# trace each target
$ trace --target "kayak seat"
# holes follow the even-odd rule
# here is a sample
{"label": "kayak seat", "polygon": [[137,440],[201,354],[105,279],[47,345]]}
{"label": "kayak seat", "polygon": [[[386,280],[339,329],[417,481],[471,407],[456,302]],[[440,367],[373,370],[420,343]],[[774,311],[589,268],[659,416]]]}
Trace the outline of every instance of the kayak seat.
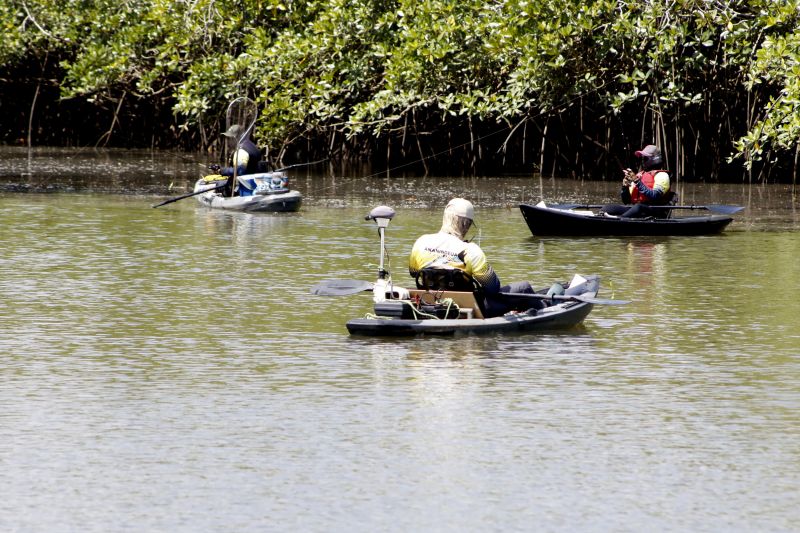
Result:
{"label": "kayak seat", "polygon": [[433,291],[464,292],[469,292],[473,294],[477,305],[481,313],[485,315],[484,296],[483,288],[473,277],[462,270],[455,268],[428,267],[420,270],[415,277],[415,282],[418,289]]}
{"label": "kayak seat", "polygon": [[[645,220],[667,219],[672,218],[672,209],[656,210],[651,209],[648,216],[632,215],[635,217]],[[646,206],[650,205],[661,206],[667,206],[676,205],[678,195],[673,191],[669,191],[660,202],[653,204],[643,204]]]}
{"label": "kayak seat", "polygon": [[419,289],[473,292],[481,290],[481,287],[473,277],[462,270],[454,268],[427,267],[419,271],[415,277],[416,284]]}

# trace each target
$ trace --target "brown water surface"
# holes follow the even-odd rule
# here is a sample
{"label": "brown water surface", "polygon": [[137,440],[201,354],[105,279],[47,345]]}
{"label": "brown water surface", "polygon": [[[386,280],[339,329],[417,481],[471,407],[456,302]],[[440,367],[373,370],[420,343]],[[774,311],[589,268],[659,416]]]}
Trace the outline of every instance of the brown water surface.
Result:
{"label": "brown water surface", "polygon": [[[792,531],[800,521],[800,222],[788,186],[683,185],[685,203],[746,205],[725,234],[697,238],[534,238],[516,208],[520,202],[553,201],[603,202],[614,200],[617,184],[517,177],[465,178],[342,176],[318,169],[293,172],[290,181],[306,198],[299,214],[230,214],[204,209],[192,198],[153,210],[152,204],[184,192],[201,170],[199,156],[109,152],[69,155],[58,150],[28,154],[0,149],[0,214],[0,384],[0,527],[11,531],[518,530]],[[543,286],[578,273],[602,275],[602,297],[630,299],[627,306],[596,306],[581,328],[564,332],[448,338],[376,339],[348,337],[343,322],[371,311],[369,295],[329,298],[310,296],[309,287],[323,278],[374,279],[378,264],[378,233],[363,217],[373,205],[391,204],[398,212],[387,231],[388,265],[396,281],[407,281],[406,258],[415,237],[438,228],[444,203],[454,195],[470,197],[478,207],[479,241],[504,281],[527,279]]]}

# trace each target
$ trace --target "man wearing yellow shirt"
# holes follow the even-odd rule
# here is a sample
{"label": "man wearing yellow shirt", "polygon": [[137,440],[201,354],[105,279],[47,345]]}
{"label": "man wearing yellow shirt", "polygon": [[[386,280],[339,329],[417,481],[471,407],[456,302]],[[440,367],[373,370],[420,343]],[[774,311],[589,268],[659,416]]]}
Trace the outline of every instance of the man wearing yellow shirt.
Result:
{"label": "man wearing yellow shirt", "polygon": [[500,316],[508,310],[506,306],[491,297],[499,292],[534,293],[530,283],[524,281],[502,286],[498,277],[480,247],[476,244],[465,240],[466,234],[473,224],[474,218],[474,208],[471,202],[462,198],[454,198],[447,205],[444,211],[442,226],[438,233],[428,234],[420,236],[413,246],[409,260],[409,272],[415,278],[422,269],[430,267],[455,268],[462,270],[474,278],[481,286],[486,297],[485,306],[487,316]]}

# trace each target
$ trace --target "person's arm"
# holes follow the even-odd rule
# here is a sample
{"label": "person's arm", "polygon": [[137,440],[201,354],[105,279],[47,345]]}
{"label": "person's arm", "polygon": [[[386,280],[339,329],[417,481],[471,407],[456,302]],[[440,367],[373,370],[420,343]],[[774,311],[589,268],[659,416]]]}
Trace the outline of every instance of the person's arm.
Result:
{"label": "person's arm", "polygon": [[412,252],[409,258],[409,273],[412,278],[416,278],[420,270],[417,264],[415,251],[412,248]]}
{"label": "person's arm", "polygon": [[634,172],[630,169],[623,169],[623,177],[622,186],[620,190],[620,197],[623,204],[629,204],[632,202],[631,193],[631,185],[635,177]]}
{"label": "person's arm", "polygon": [[[232,158],[232,162],[236,167],[235,172],[237,176],[244,174],[249,160],[250,155],[246,150],[239,148],[234,154]],[[219,174],[230,177],[234,175],[234,166],[231,166],[220,169]]]}
{"label": "person's arm", "polygon": [[421,243],[422,237],[420,237],[415,242],[409,257],[409,274],[415,279],[424,265],[425,258],[424,257],[423,247]]}
{"label": "person's arm", "polygon": [[468,243],[464,251],[459,255],[464,262],[466,267],[465,271],[478,281],[487,294],[493,294],[500,291],[501,284],[499,279],[494,270],[488,262],[484,253],[475,243]]}
{"label": "person's arm", "polygon": [[654,178],[654,189],[660,191],[661,194],[664,195],[668,193],[670,189],[670,180],[668,172],[658,172]]}

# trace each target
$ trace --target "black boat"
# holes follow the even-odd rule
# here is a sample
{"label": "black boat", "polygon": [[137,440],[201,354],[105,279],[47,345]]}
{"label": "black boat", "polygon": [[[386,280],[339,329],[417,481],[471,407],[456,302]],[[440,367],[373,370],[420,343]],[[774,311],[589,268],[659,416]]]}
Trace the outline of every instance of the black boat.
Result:
{"label": "black boat", "polygon": [[[734,219],[726,215],[689,216],[670,216],[666,218],[629,218],[613,216],[596,211],[604,206],[596,205],[580,205],[572,204],[546,205],[542,202],[536,205],[520,204],[520,210],[533,236],[676,236],[713,234],[722,232]],[[731,214],[744,208],[736,206],[657,206],[656,209],[667,209],[673,212],[682,209],[702,209]]]}
{"label": "black boat", "polygon": [[507,294],[508,302],[513,304],[514,310],[501,316],[484,318],[473,294],[468,292],[409,289],[407,299],[389,299],[374,304],[375,313],[367,317],[348,320],[346,326],[350,335],[386,336],[433,335],[480,334],[502,332],[517,332],[548,331],[572,328],[581,323],[592,310],[594,303],[623,303],[619,301],[596,299],[600,281],[597,276],[577,277],[568,285],[564,295],[546,296],[547,289],[543,289],[534,294]]}

